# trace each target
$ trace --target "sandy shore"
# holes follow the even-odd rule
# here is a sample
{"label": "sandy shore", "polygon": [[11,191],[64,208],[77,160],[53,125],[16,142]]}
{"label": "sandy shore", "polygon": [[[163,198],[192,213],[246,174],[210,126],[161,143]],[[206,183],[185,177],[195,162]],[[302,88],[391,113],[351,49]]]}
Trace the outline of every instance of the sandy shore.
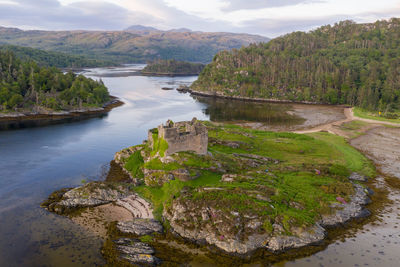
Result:
{"label": "sandy shore", "polygon": [[75,216],[71,218],[74,222],[82,226],[86,229],[99,236],[103,238],[107,238],[107,228],[110,223],[115,221],[126,222],[133,220],[133,216],[131,212],[124,208],[113,204],[107,204],[87,209],[82,212],[79,216]]}

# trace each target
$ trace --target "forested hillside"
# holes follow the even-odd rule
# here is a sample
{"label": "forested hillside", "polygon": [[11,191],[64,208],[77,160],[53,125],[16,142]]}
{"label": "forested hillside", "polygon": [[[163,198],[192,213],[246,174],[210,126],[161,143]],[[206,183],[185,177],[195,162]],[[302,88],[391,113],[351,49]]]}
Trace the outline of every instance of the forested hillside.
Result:
{"label": "forested hillside", "polygon": [[371,24],[356,24],[350,21],[339,22],[333,26],[328,25],[308,33],[297,32],[280,37],[264,44],[253,45],[237,50],[221,52],[215,56],[213,62],[204,69],[199,78],[191,87],[195,90],[200,91],[217,92],[228,95],[299,101],[308,101],[335,104],[349,104],[372,110],[392,111],[400,108],[400,19],[392,19],[388,21],[381,21]]}
{"label": "forested hillside", "polygon": [[76,55],[81,55],[93,59],[109,61],[120,63],[144,63],[150,60],[163,59],[172,59],[195,62],[210,62],[216,53],[225,49],[239,48],[253,43],[267,41],[270,39],[261,36],[245,34],[223,33],[190,32],[164,31],[157,31],[146,33],[135,32],[131,30],[125,31],[36,31],[38,30],[25,31],[13,28],[8,28],[0,27],[0,43],[7,44],[30,47],[50,51],[61,52]]}
{"label": "forested hillside", "polygon": [[143,74],[156,74],[160,75],[164,74],[169,75],[198,75],[204,67],[204,65],[199,63],[194,63],[179,61],[173,60],[157,60],[149,63],[142,71]]}
{"label": "forested hillside", "polygon": [[110,61],[97,60],[93,59],[89,59],[84,56],[70,55],[64,53],[47,51],[25,47],[10,45],[0,45],[0,50],[5,51],[12,51],[17,57],[23,61],[34,61],[40,66],[50,67],[67,68],[99,67],[109,66],[113,66],[117,64]]}
{"label": "forested hillside", "polygon": [[95,107],[101,107],[105,102],[109,101],[109,94],[107,89],[102,82],[98,82],[87,78],[70,73],[64,74],[56,68],[39,67],[35,62],[23,62],[16,57],[11,51],[0,51],[0,111],[32,111],[37,112],[45,110],[69,110],[74,108]]}

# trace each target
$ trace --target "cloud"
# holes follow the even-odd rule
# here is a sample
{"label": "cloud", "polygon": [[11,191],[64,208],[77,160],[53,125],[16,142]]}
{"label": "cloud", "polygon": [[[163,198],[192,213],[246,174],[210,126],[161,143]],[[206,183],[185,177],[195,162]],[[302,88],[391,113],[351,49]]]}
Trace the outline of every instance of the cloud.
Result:
{"label": "cloud", "polygon": [[185,27],[193,30],[208,31],[243,32],[273,37],[286,33],[298,30],[308,30],[323,25],[346,19],[350,19],[360,22],[372,22],[378,19],[400,16],[400,0],[384,0],[376,1],[352,0],[212,0],[190,1],[186,0],[0,0],[0,25],[28,29],[67,30],[83,29],[90,30],[120,30],[138,24],[154,27],[165,30]]}
{"label": "cloud", "polygon": [[303,3],[324,2],[326,1],[322,1],[316,0],[317,1],[305,0],[252,0],[251,1],[245,0],[229,0],[227,7],[223,10],[230,11],[236,10],[251,9],[256,9],[265,8],[278,7],[295,5]]}
{"label": "cloud", "polygon": [[156,23],[157,21],[153,16],[143,13],[130,11],[122,7],[106,1],[86,1],[74,2],[67,5],[62,5],[58,0],[14,0],[14,4],[0,2],[0,22],[2,25],[13,26],[32,29],[36,28],[53,30],[74,29],[107,30],[119,30],[134,22],[138,23],[144,21],[151,23]]}

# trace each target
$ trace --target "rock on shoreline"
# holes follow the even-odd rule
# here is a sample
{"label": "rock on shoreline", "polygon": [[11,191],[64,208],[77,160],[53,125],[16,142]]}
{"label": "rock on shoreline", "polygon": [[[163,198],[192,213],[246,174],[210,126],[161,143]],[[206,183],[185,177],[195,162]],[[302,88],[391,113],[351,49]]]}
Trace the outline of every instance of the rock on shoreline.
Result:
{"label": "rock on shoreline", "polygon": [[[128,184],[116,184],[101,182],[92,182],[85,185],[72,189],[66,189],[53,193],[48,200],[43,203],[42,206],[50,211],[60,214],[65,214],[83,208],[94,207],[120,201],[120,206],[127,201],[127,198],[131,198],[136,199],[141,206],[140,213],[152,214],[151,206],[146,201],[142,199],[129,189],[130,185]],[[129,210],[136,217],[139,211],[135,211]]]}
{"label": "rock on shoreline", "polygon": [[161,260],[154,256],[155,250],[151,246],[136,239],[126,238],[121,238],[114,241],[116,248],[120,254],[120,258],[127,261],[132,264],[142,266],[142,265],[149,266],[155,266],[160,264]]}

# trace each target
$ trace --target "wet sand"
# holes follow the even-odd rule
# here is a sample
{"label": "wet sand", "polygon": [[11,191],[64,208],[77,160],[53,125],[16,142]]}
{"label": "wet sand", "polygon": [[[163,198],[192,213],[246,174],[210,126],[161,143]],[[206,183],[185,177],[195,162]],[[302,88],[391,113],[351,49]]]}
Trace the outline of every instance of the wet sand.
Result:
{"label": "wet sand", "polygon": [[365,133],[367,134],[355,139],[350,142],[351,145],[357,148],[362,152],[368,157],[374,161],[380,171],[386,175],[396,177],[400,180],[400,128],[390,128],[382,126],[371,129]]}
{"label": "wet sand", "polygon": [[126,209],[116,205],[112,204],[108,204],[88,209],[87,209],[77,216],[72,217],[72,221],[82,226],[86,229],[102,238],[107,238],[107,229],[108,225],[112,222],[117,221],[125,222],[133,220],[133,215]]}
{"label": "wet sand", "polygon": [[297,124],[287,125],[282,124],[280,125],[270,125],[266,123],[261,123],[253,122],[239,124],[243,126],[248,127],[260,130],[273,131],[299,131],[307,129],[311,129],[332,123],[341,122],[347,119],[344,112],[347,108],[338,106],[318,105],[296,104],[292,104],[290,110],[285,113],[294,117],[300,118],[302,122]]}

